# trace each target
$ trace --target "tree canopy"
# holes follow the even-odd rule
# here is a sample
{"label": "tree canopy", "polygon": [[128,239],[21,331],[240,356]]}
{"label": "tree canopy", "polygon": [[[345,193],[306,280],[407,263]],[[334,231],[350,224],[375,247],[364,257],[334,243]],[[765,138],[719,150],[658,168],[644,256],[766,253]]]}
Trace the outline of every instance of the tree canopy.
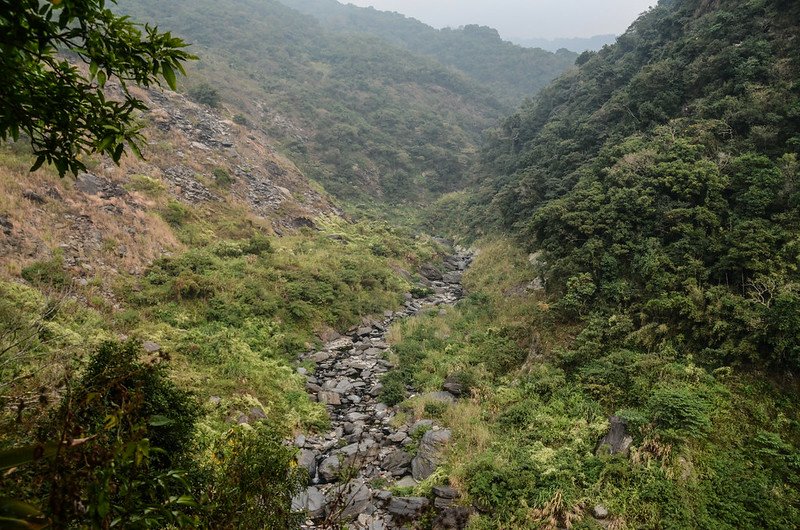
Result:
{"label": "tree canopy", "polygon": [[[80,156],[90,153],[104,153],[118,162],[127,144],[137,155],[140,126],[136,123],[135,112],[144,108],[144,104],[129,92],[128,83],[144,86],[160,84],[163,79],[170,88],[176,88],[176,72],[184,73],[182,63],[193,58],[185,49],[184,41],[148,25],[142,26],[109,10],[104,0],[0,0],[0,72],[4,79],[0,87],[0,138],[18,140],[22,134],[28,137],[37,160],[32,169],[37,169],[46,162],[55,166],[60,175],[85,169]],[[110,98],[104,91],[109,79],[116,79],[121,89],[122,98]]]}

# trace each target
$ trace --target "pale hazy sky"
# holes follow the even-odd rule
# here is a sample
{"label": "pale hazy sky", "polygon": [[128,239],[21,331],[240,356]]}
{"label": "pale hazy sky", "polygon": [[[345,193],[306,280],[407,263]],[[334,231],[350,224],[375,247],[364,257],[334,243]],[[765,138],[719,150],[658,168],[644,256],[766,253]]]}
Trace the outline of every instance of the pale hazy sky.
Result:
{"label": "pale hazy sky", "polygon": [[361,6],[372,6],[379,10],[395,11],[418,19],[435,27],[456,27],[468,24],[477,24],[495,27],[505,38],[518,37],[527,38],[586,37],[599,34],[621,34],[639,14],[656,4],[658,0],[338,0],[342,3],[350,3]]}

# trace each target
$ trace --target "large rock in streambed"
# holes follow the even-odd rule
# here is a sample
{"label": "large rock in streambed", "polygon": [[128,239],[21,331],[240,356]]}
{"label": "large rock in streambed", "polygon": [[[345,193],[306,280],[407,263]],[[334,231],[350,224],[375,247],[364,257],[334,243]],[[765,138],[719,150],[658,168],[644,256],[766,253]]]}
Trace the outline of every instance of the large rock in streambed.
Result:
{"label": "large rock in streambed", "polygon": [[331,391],[319,391],[317,395],[318,402],[322,403],[336,406],[341,405],[341,397],[339,393]]}
{"label": "large rock in streambed", "polygon": [[345,484],[333,488],[328,492],[327,499],[328,511],[333,514],[337,520],[346,521],[352,520],[362,513],[374,511],[374,506],[370,506],[372,502],[372,493],[366,482],[362,479],[354,479]]}
{"label": "large rock in streambed", "polygon": [[326,498],[318,488],[312,486],[294,497],[291,504],[293,511],[300,512],[306,512],[310,518],[315,519],[321,518],[324,514],[326,503]]}
{"label": "large rock in streambed", "polygon": [[454,504],[455,500],[459,498],[460,496],[458,492],[455,488],[448,486],[434,486],[432,490],[435,497],[434,502],[434,506],[438,509],[443,509],[448,508]]}
{"label": "large rock in streambed", "polygon": [[434,472],[440,461],[441,454],[444,448],[450,440],[451,436],[451,431],[446,428],[441,430],[431,430],[426,432],[421,439],[418,449],[417,454],[412,461],[412,475],[417,482],[423,480]]}
{"label": "large rock in streambed", "polygon": [[309,478],[312,479],[315,477],[317,468],[316,461],[317,456],[315,452],[307,449],[302,449],[299,453],[297,459],[298,466],[307,470],[309,475]]}
{"label": "large rock in streambed", "polygon": [[424,264],[419,267],[419,272],[421,276],[431,281],[442,281],[442,274],[437,268],[430,264]]}
{"label": "large rock in streambed", "polygon": [[335,482],[338,478],[341,466],[340,460],[338,456],[330,456],[323,460],[318,467],[318,470],[320,482],[327,483]]}
{"label": "large rock in streambed", "polygon": [[388,512],[394,517],[401,521],[409,521],[418,519],[424,510],[429,506],[430,502],[426,497],[392,497],[387,508]]}
{"label": "large rock in streambed", "polygon": [[457,397],[464,395],[466,390],[464,385],[459,377],[455,375],[449,375],[446,379],[443,385],[443,390],[448,392]]}
{"label": "large rock in streambed", "polygon": [[443,282],[450,284],[459,284],[462,279],[462,272],[448,272],[443,275]]}
{"label": "large rock in streambed", "polygon": [[413,457],[407,452],[403,450],[397,449],[384,458],[381,463],[381,467],[395,477],[402,477],[407,473]]}

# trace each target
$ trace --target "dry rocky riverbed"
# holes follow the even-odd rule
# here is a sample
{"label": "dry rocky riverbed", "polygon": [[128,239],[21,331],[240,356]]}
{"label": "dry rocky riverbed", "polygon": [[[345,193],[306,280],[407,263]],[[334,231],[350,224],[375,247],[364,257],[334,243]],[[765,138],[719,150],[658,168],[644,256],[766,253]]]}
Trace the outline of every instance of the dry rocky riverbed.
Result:
{"label": "dry rocky riverbed", "polygon": [[[298,463],[307,469],[311,478],[309,487],[294,499],[292,507],[309,515],[303,528],[335,528],[347,525],[352,529],[377,530],[415,527],[414,523],[426,515],[435,520],[434,527],[441,529],[464,528],[469,509],[457,505],[458,494],[452,487],[434,486],[432,498],[393,495],[390,488],[414,486],[435,472],[443,450],[450,441],[451,433],[431,420],[422,420],[398,426],[395,420],[397,410],[380,402],[381,378],[393,366],[387,359],[388,346],[386,339],[389,327],[393,322],[434,306],[455,304],[462,296],[461,276],[472,260],[472,254],[461,252],[445,259],[443,274],[431,268],[424,268],[421,273],[429,280],[434,293],[422,299],[408,297],[403,310],[385,313],[384,320],[351,330],[348,335],[329,342],[322,349],[305,353],[300,359],[315,361],[316,368],[313,374],[307,374],[307,389],[318,401],[326,404],[331,416],[331,432],[311,437],[298,436],[294,443],[300,448]],[[459,393],[458,385],[445,385],[449,389],[428,396],[442,401],[454,401]]]}

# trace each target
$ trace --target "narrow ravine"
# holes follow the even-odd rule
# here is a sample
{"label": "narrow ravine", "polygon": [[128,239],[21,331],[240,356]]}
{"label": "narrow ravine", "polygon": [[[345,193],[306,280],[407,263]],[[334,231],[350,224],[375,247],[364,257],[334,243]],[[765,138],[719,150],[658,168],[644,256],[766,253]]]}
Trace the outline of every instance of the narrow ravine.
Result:
{"label": "narrow ravine", "polygon": [[[310,529],[336,528],[348,524],[350,528],[374,530],[400,528],[433,509],[438,528],[462,528],[466,518],[464,509],[453,506],[457,493],[450,487],[434,487],[435,498],[393,496],[390,487],[415,486],[435,471],[442,451],[450,439],[450,431],[427,419],[397,426],[395,419],[398,410],[379,401],[382,376],[393,367],[387,358],[388,350],[387,336],[390,324],[431,307],[454,304],[464,295],[460,279],[474,257],[471,252],[461,250],[445,259],[442,273],[427,267],[423,272],[434,292],[424,298],[415,299],[408,295],[403,309],[397,312],[387,311],[382,320],[354,329],[347,335],[327,343],[319,350],[307,352],[300,359],[316,363],[314,374],[307,374],[307,389],[316,400],[327,405],[331,418],[331,431],[308,438],[299,435],[294,443],[300,448],[298,463],[307,469],[311,478],[308,489],[293,500],[293,510],[307,511],[309,518],[303,527]],[[457,397],[445,390],[430,396],[438,400],[451,401]]]}

